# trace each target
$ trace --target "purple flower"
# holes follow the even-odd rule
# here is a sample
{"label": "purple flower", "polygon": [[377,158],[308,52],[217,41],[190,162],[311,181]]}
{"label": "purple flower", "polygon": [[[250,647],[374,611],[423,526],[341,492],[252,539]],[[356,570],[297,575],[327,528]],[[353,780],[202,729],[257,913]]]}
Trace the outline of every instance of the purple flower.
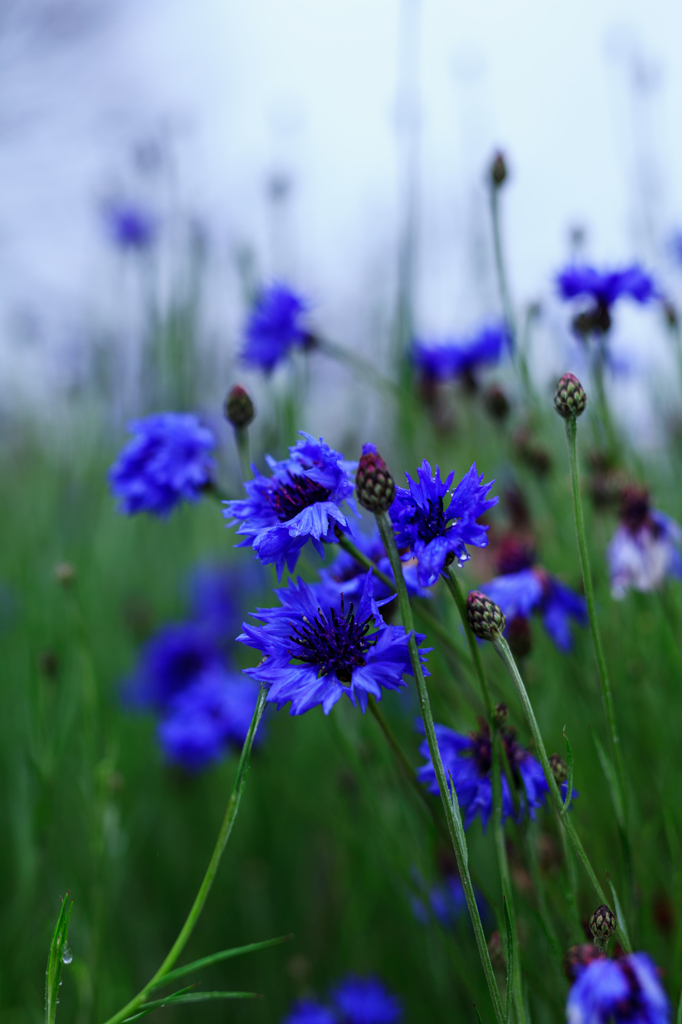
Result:
{"label": "purple flower", "polygon": [[646,303],[657,296],[658,292],[653,280],[639,265],[634,264],[620,270],[600,271],[589,265],[571,265],[558,274],[556,279],[560,294],[563,299],[569,300],[582,297],[592,299],[598,305],[609,309],[619,298],[629,297],[641,304]]}
{"label": "purple flower", "polygon": [[[464,827],[468,828],[475,817],[479,815],[485,829],[492,812],[492,752],[488,728],[485,724],[480,732],[469,736],[458,733],[442,725],[435,725],[436,736],[446,775],[452,779],[459,804],[465,815]],[[520,818],[527,811],[533,819],[537,808],[543,803],[548,790],[541,765],[531,754],[517,743],[512,730],[503,730],[502,735],[505,754],[513,777],[521,792]],[[425,739],[419,749],[428,762],[417,770],[417,777],[434,795],[439,793],[438,783],[428,748],[428,743]],[[502,820],[514,815],[514,803],[505,772],[501,774]]]}
{"label": "purple flower", "polygon": [[635,953],[615,960],[604,957],[593,960],[579,972],[577,979],[570,990],[567,1002],[567,1024],[669,1024],[671,1016],[670,1004],[658,978],[656,966],[646,953]]}
{"label": "purple flower", "polygon": [[198,770],[221,758],[229,745],[242,746],[248,732],[258,697],[258,687],[240,674],[228,673],[222,667],[205,673],[187,688],[177,693],[168,706],[168,715],[159,725],[158,732],[160,743],[168,758],[190,770]]}
{"label": "purple flower", "polygon": [[412,362],[423,378],[430,380],[448,380],[461,376],[473,374],[480,366],[497,362],[501,357],[505,347],[509,345],[509,334],[504,324],[484,326],[474,337],[458,341],[430,342],[414,341],[412,355]]}
{"label": "purple flower", "polygon": [[310,999],[305,999],[295,1003],[290,1013],[282,1022],[282,1024],[338,1024],[337,1018],[332,1010]]}
{"label": "purple flower", "polygon": [[395,1024],[403,1018],[403,1010],[400,1002],[378,978],[363,978],[350,974],[332,993],[332,998],[341,1015],[341,1024]]}
{"label": "purple flower", "polygon": [[[442,882],[427,888],[421,878],[417,877],[417,882],[424,891],[421,898],[416,896],[412,898],[412,909],[418,921],[423,924],[428,924],[431,918],[435,917],[442,927],[449,928],[457,925],[461,918],[467,914],[467,905],[463,887],[459,876],[455,874],[448,874]],[[477,899],[480,911],[483,906],[481,900]]]}
{"label": "purple flower", "polygon": [[158,220],[147,211],[137,206],[122,202],[110,202],[105,206],[103,211],[107,230],[111,239],[119,248],[140,251],[151,247],[156,240],[158,233]]}
{"label": "purple flower", "polygon": [[352,475],[357,464],[345,461],[340,453],[332,449],[320,439],[318,443],[311,435],[301,431],[302,439],[289,449],[291,457],[279,462],[266,457],[273,476],[265,477],[253,467],[254,479],[245,483],[248,499],[241,501],[227,501],[223,515],[229,520],[227,526],[240,523],[237,534],[245,538],[238,546],[252,548],[263,565],[275,562],[280,579],[285,565],[293,572],[302,548],[309,539],[320,555],[324,556],[323,543],[336,543],[335,528],[349,532],[347,520],[339,505],[346,501],[354,508]]}
{"label": "purple flower", "polygon": [[310,342],[303,321],[309,306],[304,299],[283,283],[275,283],[261,292],[251,312],[245,328],[245,343],[240,356],[244,362],[269,373],[287,356],[292,348],[305,346]]}
{"label": "purple flower", "polygon": [[648,492],[643,488],[632,486],[624,488],[621,501],[620,523],[609,545],[607,552],[611,578],[611,590],[614,598],[622,599],[630,588],[643,592],[651,591],[660,587],[667,576],[682,577],[682,558],[679,551],[682,540],[682,530],[678,523],[663,513],[651,507]]}
{"label": "purple flower", "polygon": [[159,516],[167,516],[181,500],[196,501],[201,497],[202,490],[210,484],[215,461],[209,454],[215,446],[215,439],[211,431],[201,425],[196,415],[167,412],[151,415],[130,424],[130,430],[135,435],[122,450],[108,475],[111,491],[119,500],[119,509],[126,514],[145,512]]}
{"label": "purple flower", "polygon": [[[320,570],[320,576],[322,583],[345,597],[346,601],[359,599],[364,587],[367,569],[350,554],[340,548],[337,556],[328,568]],[[361,552],[381,571],[392,579],[393,573],[376,525],[371,535],[352,533],[351,539]],[[428,598],[430,593],[418,585],[414,566],[406,566],[403,572],[409,596]],[[396,592],[394,588],[390,588],[378,578],[374,577],[374,593],[377,601],[392,598]]]}
{"label": "purple flower", "polygon": [[497,503],[499,498],[485,499],[493,483],[482,484],[483,474],[478,477],[475,463],[453,491],[445,508],[444,498],[448,495],[454,476],[452,471],[445,481],[441,481],[439,467],[433,477],[428,463],[425,459],[418,471],[416,482],[406,473],[409,489],[396,488],[396,497],[389,511],[394,526],[398,549],[408,548],[411,556],[417,558],[417,578],[421,587],[435,583],[445,566],[456,560],[461,564],[469,558],[465,544],[486,547],[488,527],[478,523],[476,519]]}
{"label": "purple flower", "polygon": [[533,551],[509,537],[503,548],[503,556],[500,560],[502,574],[480,587],[481,591],[498,604],[506,616],[508,624],[519,618],[528,620],[535,611],[542,616],[544,627],[558,648],[566,652],[572,649],[571,619],[585,626],[588,620],[585,599],[566,586],[540,566],[536,565]]}
{"label": "purple flower", "polygon": [[[381,701],[382,689],[397,690],[405,686],[403,675],[411,672],[407,633],[403,627],[387,626],[382,619],[378,605],[373,596],[372,572],[366,575],[364,588],[357,607],[319,585],[316,589],[298,578],[276,592],[281,602],[281,608],[259,609],[252,615],[264,625],[244,624],[244,633],[236,639],[260,651],[264,657],[259,666],[245,670],[252,678],[269,686],[268,699],[281,707],[291,701],[290,714],[302,714],[320,703],[326,715],[344,693],[365,712],[370,694]],[[418,643],[424,638],[417,634]]]}
{"label": "purple flower", "polygon": [[138,668],[129,687],[129,694],[132,701],[141,706],[150,706],[160,710],[166,710],[177,695],[187,689],[199,679],[220,669],[222,664],[219,653],[204,629],[193,623],[167,625],[162,629],[143,647]]}

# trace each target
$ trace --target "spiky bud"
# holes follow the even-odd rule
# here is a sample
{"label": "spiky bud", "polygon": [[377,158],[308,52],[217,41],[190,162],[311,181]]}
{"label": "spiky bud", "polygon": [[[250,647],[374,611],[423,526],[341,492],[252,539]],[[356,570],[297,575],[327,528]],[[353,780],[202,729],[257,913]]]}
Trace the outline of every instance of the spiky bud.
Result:
{"label": "spiky bud", "polygon": [[368,443],[363,445],[362,454],[360,459],[356,476],[356,488],[358,500],[362,506],[371,512],[378,513],[387,511],[392,504],[395,497],[395,483],[384,461],[373,444]]}
{"label": "spiky bud", "polygon": [[495,155],[490,168],[490,179],[494,188],[498,188],[502,186],[508,177],[508,172],[504,156],[499,150]]}
{"label": "spiky bud", "polygon": [[245,428],[253,421],[255,414],[254,404],[249,394],[241,385],[237,384],[232,387],[228,393],[224,403],[224,413],[226,418],[236,430]]}
{"label": "spiky bud", "polygon": [[590,943],[583,943],[569,948],[564,955],[563,960],[563,966],[566,977],[569,982],[574,982],[581,970],[594,960],[603,958],[603,954],[599,948],[595,945]]}
{"label": "spiky bud", "polygon": [[578,417],[584,412],[587,402],[587,396],[578,378],[573,373],[565,373],[561,378],[557,386],[554,397],[554,403],[556,410],[564,419],[568,419],[572,416]]}
{"label": "spiky bud", "polygon": [[557,753],[553,753],[549,758],[549,764],[556,782],[560,786],[568,779],[568,768],[564,760]]}
{"label": "spiky bud", "polygon": [[592,915],[589,922],[590,930],[597,944],[603,947],[615,932],[617,927],[617,920],[614,914],[607,905],[601,904]]}
{"label": "spiky bud", "polygon": [[474,635],[481,639],[492,641],[501,636],[504,630],[506,621],[504,614],[498,605],[482,592],[474,590],[467,595],[467,616],[469,625]]}
{"label": "spiky bud", "polygon": [[499,729],[503,726],[508,717],[508,706],[504,703],[499,703],[494,707],[493,718],[494,723]]}

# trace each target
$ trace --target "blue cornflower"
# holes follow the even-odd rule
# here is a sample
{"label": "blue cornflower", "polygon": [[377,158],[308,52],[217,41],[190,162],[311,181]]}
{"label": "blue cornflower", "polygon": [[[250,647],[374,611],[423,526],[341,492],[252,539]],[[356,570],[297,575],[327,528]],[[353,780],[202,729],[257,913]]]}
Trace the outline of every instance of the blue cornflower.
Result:
{"label": "blue cornflower", "polygon": [[658,295],[656,286],[652,278],[637,263],[619,270],[609,271],[600,271],[589,265],[571,265],[557,275],[557,283],[561,297],[567,300],[583,297],[593,299],[595,303],[608,309],[620,298],[629,297],[641,304],[646,303]]}
{"label": "blue cornflower", "polygon": [[248,565],[202,564],[195,567],[189,580],[189,592],[192,618],[205,630],[216,643],[223,644],[232,642],[241,624],[243,600],[245,593],[256,591],[265,584],[265,574],[257,563],[250,561]]}
{"label": "blue cornflower", "polygon": [[[484,724],[479,732],[468,735],[461,734],[441,725],[436,725],[435,729],[440,752],[446,774],[452,779],[460,807],[465,813],[464,828],[468,827],[478,814],[485,828],[492,811],[492,753],[488,726]],[[527,811],[533,819],[537,808],[543,803],[548,790],[541,764],[515,740],[513,730],[501,730],[505,754],[513,776],[521,791],[520,818]],[[439,792],[435,770],[431,761],[426,739],[419,748],[421,754],[428,762],[417,770],[417,777],[436,796]],[[514,815],[514,804],[506,775],[501,773],[502,820]]]}
{"label": "blue cornflower", "polygon": [[412,362],[424,379],[431,381],[447,381],[459,376],[472,375],[480,366],[497,362],[501,357],[505,348],[509,343],[509,334],[504,324],[485,326],[471,338],[457,341],[433,342],[414,341],[412,355]]}
{"label": "blue cornflower", "polygon": [[143,648],[138,668],[129,687],[129,696],[133,702],[142,706],[150,706],[160,710],[167,709],[175,697],[205,675],[220,669],[222,663],[219,652],[203,628],[193,623],[165,625]]}
{"label": "blue cornflower", "polygon": [[[364,587],[367,569],[350,554],[340,548],[337,556],[327,569],[320,570],[320,578],[325,585],[344,595],[346,600],[357,600],[361,595]],[[351,539],[358,548],[381,571],[393,579],[392,569],[376,525],[371,534],[351,533]],[[409,596],[429,598],[431,593],[418,585],[415,566],[405,566],[403,572]],[[375,577],[374,582],[374,595],[377,602],[393,597],[397,592]]]}
{"label": "blue cornflower", "polygon": [[658,978],[656,966],[646,953],[634,953],[614,960],[603,957],[593,960],[578,973],[577,979],[570,989],[566,1007],[568,1024],[669,1024],[671,1016],[670,1004]]}
{"label": "blue cornflower", "polygon": [[293,572],[301,549],[309,539],[320,555],[324,556],[322,542],[336,542],[335,528],[349,533],[348,521],[339,506],[345,501],[354,508],[352,475],[358,463],[344,461],[341,454],[301,430],[302,439],[289,449],[290,458],[280,461],[265,456],[273,476],[265,477],[253,466],[254,479],[245,483],[248,499],[226,502],[223,514],[228,520],[227,526],[240,523],[237,534],[246,538],[237,546],[252,547],[263,565],[275,562],[280,579],[285,565]]}
{"label": "blue cornflower", "polygon": [[268,373],[289,354],[293,347],[304,347],[310,343],[310,336],[304,326],[304,316],[309,307],[304,299],[285,284],[276,282],[261,292],[251,312],[245,328],[245,343],[240,356],[243,361]]}
{"label": "blue cornflower", "polygon": [[[416,884],[423,894],[422,896],[412,896],[411,903],[413,912],[418,921],[423,924],[428,924],[433,916],[444,927],[454,927],[467,912],[467,904],[461,880],[457,874],[448,873],[442,881],[432,886],[428,887],[418,872],[413,871],[413,875]],[[478,911],[486,909],[483,903],[477,896]]]}
{"label": "blue cornflower", "polygon": [[403,1018],[403,1009],[400,1000],[390,992],[379,978],[364,978],[354,975],[350,975],[333,990],[332,998],[341,1015],[341,1024],[394,1024]]}
{"label": "blue cornflower", "polygon": [[158,232],[158,220],[151,214],[142,208],[129,203],[117,202],[110,202],[104,208],[104,214],[107,230],[113,242],[120,248],[140,251],[151,247],[156,240]]}
{"label": "blue cornflower", "polygon": [[229,673],[220,667],[205,673],[187,688],[177,693],[167,706],[168,715],[159,725],[158,732],[160,743],[168,758],[190,770],[198,770],[223,756],[228,746],[241,747],[246,737],[254,712],[258,695],[258,687],[240,673]]}
{"label": "blue cornflower", "polygon": [[651,507],[648,490],[631,484],[624,488],[621,498],[620,523],[608,547],[607,556],[610,570],[612,596],[617,599],[622,599],[630,588],[643,592],[654,590],[661,586],[667,576],[682,577],[682,557],[680,553],[682,542],[682,529],[677,522],[663,513]]}
{"label": "blue cornflower", "polygon": [[538,612],[542,617],[545,628],[558,648],[564,652],[572,649],[571,619],[585,626],[588,622],[586,600],[562,583],[535,562],[534,552],[527,546],[520,543],[514,538],[508,538],[503,542],[501,555],[498,559],[502,574],[481,586],[480,590],[500,606],[507,619],[507,632],[517,619],[528,620],[533,612]]}
{"label": "blue cornflower", "polygon": [[126,514],[144,512],[165,517],[182,500],[194,501],[199,499],[202,492],[211,482],[215,462],[209,453],[216,446],[212,431],[201,425],[196,415],[166,412],[151,415],[131,423],[130,430],[135,435],[122,450],[108,474],[110,488],[119,501],[119,509]]}
{"label": "blue cornflower", "polygon": [[330,1009],[310,999],[304,999],[295,1003],[291,1011],[282,1022],[282,1024],[338,1024],[337,1018],[334,1012]]}
{"label": "blue cornflower", "polygon": [[[382,689],[397,690],[406,685],[402,674],[411,672],[408,644],[409,636],[402,627],[385,625],[373,595],[372,572],[366,574],[364,588],[356,609],[324,586],[312,587],[300,579],[292,580],[287,587],[277,591],[282,607],[258,610],[252,615],[264,624],[255,626],[245,623],[239,641],[262,652],[264,658],[259,666],[245,670],[252,678],[269,686],[268,699],[282,706],[291,701],[290,714],[301,714],[320,703],[326,715],[344,693],[365,712],[370,694],[381,701]],[[417,634],[418,643],[425,638]]]}
{"label": "blue cornflower", "polygon": [[478,523],[476,519],[497,503],[499,498],[485,499],[494,482],[483,484],[483,473],[479,478],[475,463],[450,495],[446,508],[443,499],[448,495],[454,476],[452,471],[445,481],[441,481],[439,466],[433,477],[428,463],[425,459],[418,471],[416,482],[406,473],[409,489],[396,487],[396,497],[389,511],[396,535],[398,549],[409,549],[409,555],[416,558],[418,583],[424,587],[436,582],[444,567],[456,559],[460,564],[469,559],[465,544],[483,547],[487,545],[487,527]]}

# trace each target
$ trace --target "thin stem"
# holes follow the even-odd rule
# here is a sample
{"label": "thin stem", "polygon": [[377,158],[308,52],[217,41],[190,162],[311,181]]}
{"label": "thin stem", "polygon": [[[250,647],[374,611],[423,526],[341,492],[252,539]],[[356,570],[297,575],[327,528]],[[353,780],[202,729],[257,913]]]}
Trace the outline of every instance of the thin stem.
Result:
{"label": "thin stem", "polygon": [[605,352],[604,347],[605,343],[601,336],[592,341],[596,350],[593,355],[592,363],[593,375],[597,400],[597,421],[603,431],[607,449],[614,456],[617,452],[618,448],[613,421],[606,395],[604,379]]}
{"label": "thin stem", "polygon": [[362,378],[371,381],[376,388],[389,392],[398,398],[401,394],[399,386],[379,372],[374,365],[355,353],[328,339],[316,337],[316,348],[320,351],[351,369]]}
{"label": "thin stem", "polygon": [[[496,651],[502,660],[513,680],[516,692],[523,709],[535,743],[549,790],[560,819],[571,841],[574,850],[596,892],[601,903],[607,902],[605,893],[600,884],[568,812],[568,807],[564,808],[562,797],[549,763],[544,744],[526,689],[508,645],[503,636],[498,636],[493,642]],[[625,951],[629,953],[632,949],[625,933],[619,923],[618,930],[619,939]]]}
{"label": "thin stem", "polygon": [[512,354],[516,355],[517,337],[516,322],[509,291],[502,245],[499,200],[499,187],[491,186],[491,213],[496,271],[503,312],[510,336]]}
{"label": "thin stem", "polygon": [[546,901],[544,886],[540,874],[535,840],[537,832],[536,822],[526,821],[522,831],[526,858],[529,865],[538,906],[538,910],[550,949],[553,955],[556,965],[560,969],[562,965],[562,954],[561,947],[554,928]]}
{"label": "thin stem", "polygon": [[555,807],[555,814],[557,821],[563,856],[566,869],[566,880],[567,886],[565,894],[571,914],[572,920],[571,928],[574,942],[579,943],[582,939],[583,933],[578,905],[578,884],[575,860],[571,849],[568,843],[565,829],[562,826],[561,816]]}
{"label": "thin stem", "polygon": [[588,611],[591,633],[597,664],[603,702],[620,799],[620,808],[616,807],[616,813],[622,818],[621,825],[627,832],[628,810],[628,793],[612,695],[595,607],[594,591],[587,550],[580,490],[576,440],[577,434],[577,421],[575,416],[570,416],[565,422],[575,523],[581,569]]}
{"label": "thin stem", "polygon": [[447,586],[457,606],[460,616],[472,659],[484,698],[488,720],[491,730],[493,729],[493,714],[494,708],[488,682],[483,667],[477,641],[469,626],[466,608],[466,598],[458,578],[453,568],[449,567],[444,577]]}
{"label": "thin stem", "polygon": [[152,989],[158,986],[161,980],[173,967],[191,935],[202,911],[211,888],[223,853],[229,838],[240,805],[250,761],[251,751],[256,732],[266,704],[267,692],[265,687],[261,686],[253,717],[242,750],[232,791],[213,852],[199,890],[185,922],[174,944],[157,972],[137,995],[117,1013],[107,1020],[105,1024],[119,1024],[128,1017],[144,1002]]}
{"label": "thin stem", "polygon": [[[503,1007],[492,966],[468,868],[468,851],[461,823],[456,818],[449,796],[448,784],[437,741],[429,699],[414,632],[412,612],[402,570],[402,565],[396,545],[391,522],[386,512],[380,512],[376,517],[380,534],[388,556],[397,586],[399,605],[404,628],[409,634],[409,652],[430,754],[438,782],[440,794],[473,928],[497,1023],[504,1024],[505,1018]],[[455,800],[454,785],[450,782]]]}
{"label": "thin stem", "polygon": [[251,461],[250,448],[250,444],[248,427],[239,427],[234,430],[241,478],[243,483],[249,475]]}

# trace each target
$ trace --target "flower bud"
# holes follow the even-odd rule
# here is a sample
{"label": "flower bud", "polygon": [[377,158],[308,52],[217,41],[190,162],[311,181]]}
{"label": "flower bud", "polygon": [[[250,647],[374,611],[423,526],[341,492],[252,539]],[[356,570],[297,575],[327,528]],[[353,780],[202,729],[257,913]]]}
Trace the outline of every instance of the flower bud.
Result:
{"label": "flower bud", "polygon": [[581,416],[587,404],[587,396],[578,378],[573,373],[565,373],[561,378],[557,386],[554,397],[554,404],[557,411],[564,419],[568,419],[572,416]]}
{"label": "flower bud", "polygon": [[495,155],[492,163],[490,167],[490,179],[494,188],[498,188],[502,186],[508,177],[508,172],[505,160],[502,153],[499,150]]}
{"label": "flower bud", "polygon": [[467,617],[469,625],[474,635],[481,639],[492,641],[501,636],[504,630],[506,621],[504,614],[497,604],[483,593],[475,590],[469,593],[467,597]]}
{"label": "flower bud", "polygon": [[502,728],[508,717],[508,706],[504,703],[499,703],[494,707],[493,718],[494,723],[498,728]]}
{"label": "flower bud", "polygon": [[392,504],[395,497],[395,483],[384,461],[373,444],[367,443],[363,447],[356,476],[356,488],[358,500],[363,507],[376,514],[387,511]]}
{"label": "flower bud", "polygon": [[677,309],[671,301],[665,300],[663,303],[663,310],[667,325],[672,329],[677,329],[679,322]]}
{"label": "flower bud", "polygon": [[595,939],[596,944],[604,946],[615,932],[617,927],[617,920],[615,916],[608,906],[604,904],[597,908],[590,918],[590,930]]}
{"label": "flower bud", "polygon": [[241,385],[237,384],[232,387],[228,393],[224,403],[224,416],[236,430],[246,428],[253,420],[255,415],[254,404],[249,394]]}
{"label": "flower bud", "polygon": [[574,982],[581,970],[594,960],[603,958],[603,954],[597,946],[590,943],[583,943],[569,948],[564,955],[563,960],[563,966],[566,977],[569,982]]}
{"label": "flower bud", "polygon": [[553,753],[549,758],[549,764],[556,782],[560,786],[568,779],[568,768],[565,762],[557,753]]}

